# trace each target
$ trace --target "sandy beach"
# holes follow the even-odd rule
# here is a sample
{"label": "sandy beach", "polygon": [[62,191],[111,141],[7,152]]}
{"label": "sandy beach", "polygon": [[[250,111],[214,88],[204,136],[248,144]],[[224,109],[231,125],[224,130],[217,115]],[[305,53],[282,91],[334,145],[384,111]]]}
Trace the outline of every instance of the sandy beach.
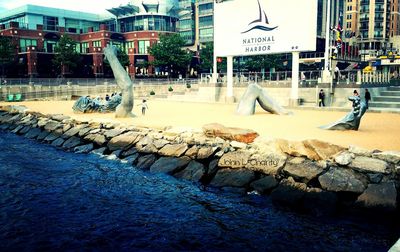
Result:
{"label": "sandy beach", "polygon": [[359,131],[330,131],[319,129],[318,127],[335,121],[344,116],[347,112],[336,112],[320,110],[292,110],[295,115],[287,116],[281,116],[269,114],[258,107],[254,116],[243,117],[234,114],[236,104],[222,104],[200,103],[177,102],[162,100],[148,100],[148,109],[145,116],[141,116],[141,108],[138,101],[135,101],[134,113],[138,116],[136,118],[122,119],[115,118],[113,113],[105,114],[96,113],[92,114],[74,114],[72,108],[74,101],[39,101],[12,103],[0,103],[0,106],[11,105],[26,105],[30,110],[48,114],[63,114],[79,120],[114,121],[129,125],[143,126],[163,129],[167,126],[201,128],[204,124],[213,123],[218,123],[228,126],[253,129],[266,139],[280,138],[292,140],[317,139],[347,147],[352,144],[372,150],[400,150],[400,114],[390,113],[366,113],[363,117]]}

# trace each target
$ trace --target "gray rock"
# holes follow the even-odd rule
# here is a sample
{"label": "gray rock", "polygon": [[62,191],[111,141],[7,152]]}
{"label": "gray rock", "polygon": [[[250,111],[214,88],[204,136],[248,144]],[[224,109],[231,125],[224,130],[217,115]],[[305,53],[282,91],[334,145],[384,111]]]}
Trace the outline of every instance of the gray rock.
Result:
{"label": "gray rock", "polygon": [[218,161],[220,160],[216,159],[214,159],[209,163],[208,167],[207,174],[210,175],[214,176],[217,172],[218,170]]}
{"label": "gray rock", "polygon": [[165,145],[162,149],[159,150],[159,154],[165,156],[170,156],[179,157],[183,154],[185,153],[188,148],[187,144],[185,143],[183,144],[169,144]]}
{"label": "gray rock", "polygon": [[142,138],[141,137],[140,141],[137,142],[136,145],[137,148],[142,148],[147,145],[152,144],[153,144],[153,139],[148,136],[146,136]]}
{"label": "gray rock", "polygon": [[211,186],[218,187],[245,187],[249,184],[255,179],[255,175],[253,171],[246,169],[220,169],[212,180],[210,184]]}
{"label": "gray rock", "polygon": [[191,161],[191,159],[187,157],[175,158],[177,157],[162,157],[156,161],[150,168],[150,172],[155,173],[162,173],[173,174],[180,171],[185,168],[187,164]]}
{"label": "gray rock", "polygon": [[[169,144],[169,141],[162,139],[157,139],[153,141],[154,146],[158,149],[160,149],[166,145]],[[157,137],[159,136],[154,136]]]}
{"label": "gray rock", "polygon": [[102,146],[106,143],[106,139],[104,135],[100,134],[89,134],[84,137],[84,140],[95,143],[96,144],[100,146]]}
{"label": "gray rock", "polygon": [[372,157],[380,159],[391,163],[398,164],[400,163],[400,151],[383,151],[385,152],[376,153],[372,154]]}
{"label": "gray rock", "polygon": [[149,144],[142,147],[136,147],[138,151],[138,152],[143,153],[149,154],[153,153],[157,153],[158,151],[158,150],[153,144]]}
{"label": "gray rock", "polygon": [[[44,130],[45,131],[43,131],[38,135],[37,140],[42,141],[40,140],[44,140],[49,134],[50,136],[50,132],[48,132]],[[55,137],[53,140],[56,139]]]}
{"label": "gray rock", "polygon": [[199,149],[197,155],[197,159],[207,159],[211,156],[212,156],[216,149],[211,147],[203,147]]}
{"label": "gray rock", "polygon": [[106,130],[108,131],[104,132],[104,136],[109,139],[113,138],[119,135],[120,135],[126,131],[126,129],[112,129],[110,130]]}
{"label": "gray rock", "polygon": [[230,144],[231,146],[237,149],[246,149],[247,145],[246,143],[235,141],[231,141]]}
{"label": "gray rock", "polygon": [[63,126],[60,122],[51,120],[49,120],[44,127],[45,130],[50,131],[55,131],[56,129],[63,128]]}
{"label": "gray rock", "polygon": [[36,138],[40,135],[41,131],[41,129],[39,128],[30,128],[32,129],[28,131],[25,135],[26,138],[32,139]]}
{"label": "gray rock", "polygon": [[324,172],[324,169],[319,166],[314,162],[308,160],[300,164],[293,164],[289,161],[285,166],[283,170],[288,174],[293,177],[297,180],[306,183],[315,178],[319,175]]}
{"label": "gray rock", "polygon": [[58,138],[51,143],[51,145],[58,147],[62,146],[62,144],[66,141],[61,137],[59,138]]}
{"label": "gray rock", "polygon": [[206,172],[204,165],[196,161],[192,160],[187,167],[183,170],[174,174],[175,177],[184,179],[199,182]]}
{"label": "gray rock", "polygon": [[297,182],[294,181],[293,178],[289,177],[288,179],[283,179],[280,183],[278,187],[272,191],[271,196],[272,201],[276,203],[293,207],[297,207],[301,206],[302,201],[306,193],[307,189],[307,188],[306,184]]}
{"label": "gray rock", "polygon": [[364,193],[359,196],[356,202],[356,204],[360,205],[367,208],[378,208],[388,210],[396,210],[397,204],[397,192],[396,187],[394,182],[385,182],[387,183],[375,184],[369,184],[367,188]]}
{"label": "gray rock", "polygon": [[61,137],[62,133],[55,131],[47,135],[44,139],[45,142],[51,142],[60,137]]}
{"label": "gray rock", "polygon": [[125,157],[137,154],[138,152],[136,148],[134,147],[131,148],[127,150],[122,153],[122,157]]}
{"label": "gray rock", "polygon": [[195,145],[193,146],[186,151],[185,156],[187,156],[193,159],[196,159],[197,158],[197,154],[199,149],[200,148]]}
{"label": "gray rock", "polygon": [[22,128],[19,132],[19,134],[23,135],[27,133],[27,132],[31,130],[31,127],[30,126],[26,126]]}
{"label": "gray rock", "polygon": [[22,125],[18,125],[18,126],[14,128],[11,132],[15,134],[16,134],[25,127]]}
{"label": "gray rock", "polygon": [[116,157],[120,158],[121,156],[122,151],[120,150],[116,150],[114,151],[113,151],[111,155],[115,155]]}
{"label": "gray rock", "polygon": [[382,174],[371,173],[367,174],[371,183],[375,183],[376,184],[381,182],[383,178],[383,174]]}
{"label": "gray rock", "polygon": [[266,176],[251,183],[250,186],[251,187],[258,192],[262,194],[263,194],[274,188],[278,185],[278,181],[276,180],[274,176]]}
{"label": "gray rock", "polygon": [[61,146],[66,149],[70,149],[83,144],[83,142],[81,138],[74,136],[65,141],[63,145]]}
{"label": "gray rock", "polygon": [[63,137],[65,138],[69,138],[76,135],[80,132],[81,128],[82,127],[74,127],[70,129],[64,133]]}
{"label": "gray rock", "polygon": [[354,157],[354,154],[347,151],[346,151],[339,153],[335,158],[335,162],[340,165],[345,166],[349,165],[352,161]]}
{"label": "gray rock", "polygon": [[79,137],[83,137],[87,135],[92,129],[93,128],[87,127],[82,127],[84,128],[80,129],[79,134],[78,132]]}
{"label": "gray rock", "polygon": [[50,115],[50,118],[53,120],[61,122],[64,120],[70,119],[70,117],[68,116],[66,116],[62,114],[52,114],[54,115]]}
{"label": "gray rock", "polygon": [[351,163],[349,166],[354,169],[358,170],[362,172],[371,172],[382,173],[386,174],[390,173],[388,165],[386,162],[381,160],[362,156],[357,156]]}
{"label": "gray rock", "polygon": [[154,164],[156,160],[156,156],[153,154],[149,154],[151,155],[146,155],[139,158],[136,167],[139,169],[146,170],[150,169],[150,167]]}
{"label": "gray rock", "polygon": [[347,169],[332,167],[329,171],[319,177],[319,181],[323,189],[330,191],[337,192],[346,192],[361,193],[365,190],[366,186],[362,179],[357,176],[354,171]]}
{"label": "gray rock", "polygon": [[245,167],[254,171],[257,171],[267,175],[276,175],[281,171],[284,166],[286,162],[287,156],[276,153],[271,153],[267,154],[263,153],[264,154],[255,154],[250,157]]}
{"label": "gray rock", "polygon": [[89,143],[89,144],[78,146],[74,148],[74,152],[77,153],[87,153],[91,152],[94,148],[94,147],[93,143]]}
{"label": "gray rock", "polygon": [[366,149],[356,146],[352,145],[351,146],[350,144],[349,149],[350,152],[355,154],[361,156],[371,157],[372,155],[372,151],[370,151]]}
{"label": "gray rock", "polygon": [[116,149],[126,150],[133,146],[138,140],[138,133],[134,132],[128,132],[121,135],[119,135],[113,138],[109,141],[107,145],[110,150],[111,151],[118,150]]}
{"label": "gray rock", "polygon": [[92,130],[88,133],[91,134],[97,134],[101,132],[102,130],[98,128]]}
{"label": "gray rock", "polygon": [[103,148],[95,149],[92,151],[90,153],[98,155],[103,155],[107,148],[105,147],[101,147]]}
{"label": "gray rock", "polygon": [[135,154],[125,157],[122,161],[127,163],[131,165],[132,165],[137,161],[139,157],[139,153],[135,153]]}
{"label": "gray rock", "polygon": [[62,129],[64,133],[71,129],[72,127],[72,125],[70,124],[64,124]]}

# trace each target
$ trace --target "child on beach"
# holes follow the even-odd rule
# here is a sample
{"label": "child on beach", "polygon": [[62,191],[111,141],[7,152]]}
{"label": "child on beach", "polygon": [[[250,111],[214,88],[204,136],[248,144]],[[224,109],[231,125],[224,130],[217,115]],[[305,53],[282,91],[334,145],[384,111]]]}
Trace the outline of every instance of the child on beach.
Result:
{"label": "child on beach", "polygon": [[143,99],[141,104],[137,105],[140,106],[141,106],[142,110],[142,115],[145,115],[146,109],[148,109],[148,107],[145,99]]}

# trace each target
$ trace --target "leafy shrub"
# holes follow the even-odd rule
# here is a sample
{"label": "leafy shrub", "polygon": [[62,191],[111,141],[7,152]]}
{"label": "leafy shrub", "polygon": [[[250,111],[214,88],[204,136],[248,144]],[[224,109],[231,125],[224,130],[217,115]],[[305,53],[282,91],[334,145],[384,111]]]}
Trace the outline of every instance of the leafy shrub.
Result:
{"label": "leafy shrub", "polygon": [[152,91],[150,91],[150,95],[155,95],[155,93],[152,89]]}
{"label": "leafy shrub", "polygon": [[169,86],[168,91],[170,92],[174,91],[173,90],[172,86]]}
{"label": "leafy shrub", "polygon": [[191,88],[191,84],[187,83],[186,86],[187,88]]}

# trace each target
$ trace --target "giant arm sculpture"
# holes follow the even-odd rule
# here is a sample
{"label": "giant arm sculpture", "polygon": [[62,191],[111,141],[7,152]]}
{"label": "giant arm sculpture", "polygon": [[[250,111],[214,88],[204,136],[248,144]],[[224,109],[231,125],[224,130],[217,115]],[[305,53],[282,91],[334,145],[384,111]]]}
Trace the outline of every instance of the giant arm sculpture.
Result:
{"label": "giant arm sculpture", "polygon": [[348,98],[348,99],[353,102],[353,107],[352,111],[347,114],[346,116],[334,123],[320,127],[321,129],[334,130],[358,130],[360,125],[361,119],[367,109],[366,104],[362,101],[361,100],[359,96],[352,96]]}
{"label": "giant arm sculpture", "polygon": [[263,109],[273,114],[283,115],[288,114],[292,114],[282,107],[268,95],[266,91],[262,89],[259,85],[255,84],[250,84],[241,99],[238,105],[236,110],[236,114],[241,115],[247,116],[249,115],[253,115],[255,112],[256,100]]}
{"label": "giant arm sculpture", "polygon": [[118,86],[122,92],[122,98],[121,103],[117,106],[116,111],[116,117],[136,117],[132,112],[133,107],[134,103],[133,92],[133,86],[132,82],[127,73],[118,60],[117,56],[116,48],[112,46],[107,46],[104,50],[105,56],[108,60],[112,70],[116,81]]}

